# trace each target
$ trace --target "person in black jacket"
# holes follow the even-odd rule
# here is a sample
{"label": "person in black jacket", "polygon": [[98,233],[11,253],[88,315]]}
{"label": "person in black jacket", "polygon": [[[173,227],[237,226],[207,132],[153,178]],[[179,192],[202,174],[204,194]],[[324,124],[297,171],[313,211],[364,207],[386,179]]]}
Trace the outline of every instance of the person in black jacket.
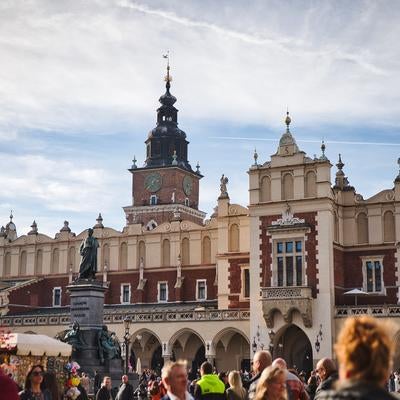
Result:
{"label": "person in black jacket", "polygon": [[384,323],[368,316],[361,316],[347,319],[339,335],[335,349],[339,364],[339,373],[338,390],[330,390],[321,392],[317,400],[394,400],[393,396],[387,392],[385,386],[390,374],[391,359],[393,354],[393,341]]}
{"label": "person in black jacket", "polygon": [[112,386],[111,382],[111,378],[107,376],[106,375],[103,379],[103,382],[101,387],[97,393],[96,396],[96,400],[113,400],[112,394],[111,391]]}
{"label": "person in black jacket", "polygon": [[315,394],[315,399],[318,399],[318,397],[322,391],[329,390],[334,388],[334,384],[338,379],[338,374],[336,366],[333,360],[329,358],[323,358],[319,360],[316,366],[316,371],[320,379],[320,383],[317,388]]}
{"label": "person in black jacket", "polygon": [[119,390],[115,399],[116,400],[132,400],[134,396],[134,391],[133,386],[129,383],[128,376],[123,374],[122,378],[122,382],[119,388]]}
{"label": "person in black jacket", "polygon": [[247,382],[248,396],[249,400],[253,400],[256,392],[256,388],[262,372],[269,366],[272,364],[272,359],[271,354],[267,351],[263,350],[255,353],[253,357],[253,363],[252,367],[255,375]]}

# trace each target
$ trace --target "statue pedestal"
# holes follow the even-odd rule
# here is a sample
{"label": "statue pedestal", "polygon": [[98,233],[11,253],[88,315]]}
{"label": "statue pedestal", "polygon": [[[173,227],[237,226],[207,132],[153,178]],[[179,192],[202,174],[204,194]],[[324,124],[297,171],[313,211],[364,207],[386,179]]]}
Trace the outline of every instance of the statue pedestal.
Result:
{"label": "statue pedestal", "polygon": [[103,324],[104,296],[105,292],[107,289],[102,282],[90,280],[79,280],[68,286],[67,289],[70,294],[71,325],[75,320],[79,323],[81,330],[85,330],[94,329],[98,330],[102,328]]}
{"label": "statue pedestal", "polygon": [[122,363],[121,359],[105,360],[104,364],[101,365],[98,338],[104,324],[103,320],[104,304],[104,297],[107,287],[103,285],[103,282],[93,280],[79,279],[66,287],[70,295],[70,303],[71,325],[76,321],[79,325],[81,343],[78,349],[74,349],[71,358],[81,366],[81,371],[92,373],[95,369],[102,375],[113,373],[112,375],[118,375],[118,383],[122,372]]}

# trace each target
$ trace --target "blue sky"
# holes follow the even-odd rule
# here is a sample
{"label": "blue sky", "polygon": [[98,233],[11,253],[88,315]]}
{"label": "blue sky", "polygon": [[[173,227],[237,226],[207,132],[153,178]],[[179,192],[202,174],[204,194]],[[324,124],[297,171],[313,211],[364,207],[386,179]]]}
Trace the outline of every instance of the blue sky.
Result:
{"label": "blue sky", "polygon": [[[307,155],[320,154],[320,140],[327,142],[326,154],[334,165],[341,152],[350,183],[366,198],[381,190],[391,187],[398,172],[397,159],[400,155],[400,49],[397,42],[400,35],[400,3],[396,1],[219,1],[150,1],[111,0],[55,2],[51,0],[0,1],[0,224],[5,224],[12,208],[19,234],[25,234],[34,218],[40,231],[54,237],[66,218],[76,234],[94,224],[97,213],[102,212],[105,225],[121,230],[125,222],[122,207],[131,204],[131,178],[128,169],[134,156],[143,164],[147,132],[155,126],[155,111],[164,88],[165,62],[162,56],[168,49],[171,55],[172,93],[178,98],[179,124],[190,140],[189,157],[193,167],[199,161],[204,178],[201,182],[201,208],[210,214],[217,201],[220,174],[228,175],[231,201],[246,205],[248,200],[246,171],[252,163],[253,149],[257,147],[260,162],[266,161],[276,150],[278,140],[284,129],[283,119],[288,105],[292,118],[292,132]],[[353,144],[331,142],[358,142]]]}

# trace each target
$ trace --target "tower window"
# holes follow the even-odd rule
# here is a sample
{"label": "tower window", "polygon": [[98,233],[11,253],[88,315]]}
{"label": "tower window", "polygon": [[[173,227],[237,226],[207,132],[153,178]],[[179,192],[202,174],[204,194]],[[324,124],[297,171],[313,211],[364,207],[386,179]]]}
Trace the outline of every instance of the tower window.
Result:
{"label": "tower window", "polygon": [[157,195],[151,195],[150,198],[150,205],[157,205],[158,200]]}
{"label": "tower window", "polygon": [[185,206],[188,206],[189,208],[190,203],[189,198],[185,198]]}

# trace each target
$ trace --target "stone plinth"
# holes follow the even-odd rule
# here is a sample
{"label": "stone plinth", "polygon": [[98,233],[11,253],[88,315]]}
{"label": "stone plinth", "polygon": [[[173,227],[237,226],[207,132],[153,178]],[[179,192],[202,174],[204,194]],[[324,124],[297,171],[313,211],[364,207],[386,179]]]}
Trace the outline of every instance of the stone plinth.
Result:
{"label": "stone plinth", "polygon": [[101,364],[99,350],[99,335],[103,326],[104,296],[107,289],[103,282],[91,280],[81,279],[68,286],[67,289],[70,295],[70,304],[71,326],[75,321],[79,323],[81,344],[78,349],[73,347],[72,359],[80,365],[83,371],[92,373],[96,370],[103,374],[112,375],[113,379],[118,378],[118,383],[122,372],[122,363],[121,359],[106,360],[104,364]]}
{"label": "stone plinth", "polygon": [[67,289],[70,294],[71,325],[74,321],[78,322],[82,331],[94,329],[94,330],[98,330],[102,328],[103,324],[104,296],[105,292],[107,289],[102,282],[90,280],[79,280],[68,286]]}

